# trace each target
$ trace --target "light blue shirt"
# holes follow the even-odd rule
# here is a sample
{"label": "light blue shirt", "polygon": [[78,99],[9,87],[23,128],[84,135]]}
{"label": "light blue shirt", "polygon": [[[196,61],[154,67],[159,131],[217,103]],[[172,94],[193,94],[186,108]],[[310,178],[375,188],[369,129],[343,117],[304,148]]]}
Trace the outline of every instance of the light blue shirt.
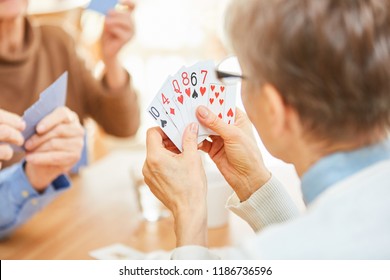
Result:
{"label": "light blue shirt", "polygon": [[[35,214],[52,201],[64,191],[68,189],[71,185],[69,178],[63,174],[54,180],[50,186],[42,193],[38,193],[30,184],[25,174],[23,166],[25,162],[22,162],[0,171],[0,239],[1,239],[9,235],[18,227],[27,221]],[[87,165],[88,161],[86,135],[84,136],[84,145],[79,162],[72,168],[71,173],[75,174],[78,173],[80,168]]]}
{"label": "light blue shirt", "polygon": [[306,204],[310,204],[314,200],[329,187],[342,180],[380,161],[390,159],[390,139],[377,144],[349,152],[341,152],[332,154],[323,158],[316,163],[301,177],[301,182],[303,197]]}
{"label": "light blue shirt", "polygon": [[24,223],[36,213],[64,191],[70,187],[70,181],[64,174],[55,179],[50,186],[46,189],[44,193],[40,194],[32,187],[27,178],[23,169],[24,162],[21,162],[5,169],[0,172],[0,239],[4,238],[17,228],[19,226]]}

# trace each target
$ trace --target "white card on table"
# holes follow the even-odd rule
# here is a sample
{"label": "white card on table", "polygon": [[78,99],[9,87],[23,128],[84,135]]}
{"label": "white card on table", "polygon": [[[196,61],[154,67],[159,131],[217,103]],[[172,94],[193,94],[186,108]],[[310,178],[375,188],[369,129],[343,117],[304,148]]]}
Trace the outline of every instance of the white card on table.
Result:
{"label": "white card on table", "polygon": [[92,257],[99,260],[141,260],[145,259],[146,255],[146,254],[129,247],[118,243],[119,244],[114,244],[103,248],[92,251],[88,254]]}
{"label": "white card on table", "polygon": [[146,253],[142,252],[131,247],[120,243],[117,243],[112,245],[91,251],[89,254],[92,257],[99,260],[169,260],[171,256],[172,252],[168,251],[159,250]]}

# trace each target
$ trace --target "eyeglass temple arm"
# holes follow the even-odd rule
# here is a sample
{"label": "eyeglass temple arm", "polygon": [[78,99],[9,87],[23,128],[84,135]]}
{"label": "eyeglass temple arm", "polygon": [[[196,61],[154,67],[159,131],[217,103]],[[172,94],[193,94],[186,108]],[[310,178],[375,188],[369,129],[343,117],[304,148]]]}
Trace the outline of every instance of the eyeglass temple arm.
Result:
{"label": "eyeglass temple arm", "polygon": [[216,74],[218,79],[233,77],[231,78],[237,78],[246,79],[246,77],[241,75],[235,74],[230,73],[217,70],[216,69]]}

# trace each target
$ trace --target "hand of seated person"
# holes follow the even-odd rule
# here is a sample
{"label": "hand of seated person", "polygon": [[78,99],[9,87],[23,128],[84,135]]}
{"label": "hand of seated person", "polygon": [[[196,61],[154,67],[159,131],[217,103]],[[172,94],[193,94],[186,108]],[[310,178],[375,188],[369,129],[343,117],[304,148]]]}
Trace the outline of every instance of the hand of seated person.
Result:
{"label": "hand of seated person", "polygon": [[120,11],[113,10],[109,11],[105,19],[104,28],[102,36],[102,50],[103,60],[106,64],[110,64],[110,60],[115,59],[118,53],[124,45],[132,39],[135,31],[134,22],[132,15],[135,8],[135,4],[130,0],[121,0],[121,6],[127,8],[126,10]]}
{"label": "hand of seated person", "polygon": [[[207,210],[206,193],[207,195],[206,179],[200,156],[198,152],[197,137],[198,130],[196,124],[191,124],[186,130],[183,137],[183,152],[179,153],[173,144],[160,128],[153,128],[148,130],[147,139],[147,155],[143,170],[145,181],[155,195],[172,211],[175,218],[175,231],[177,239],[177,246],[190,245],[206,245]],[[204,141],[199,148],[209,154],[223,175],[242,201],[247,199],[259,188],[269,180],[270,174],[264,165],[260,151],[253,136],[251,123],[244,113],[238,110],[235,125],[228,125],[221,120],[207,108],[203,107],[197,110],[198,118],[202,124],[220,134],[220,136],[211,136],[212,141]],[[202,108],[207,111],[202,113]]]}
{"label": "hand of seated person", "polygon": [[210,158],[214,161],[218,168],[229,184],[237,194],[241,201],[247,200],[252,194],[269,180],[271,176],[269,172],[264,165],[261,153],[254,137],[251,123],[245,113],[236,108],[236,119],[234,125],[229,125],[224,122],[204,106],[200,106],[197,110],[197,115],[199,122],[203,125],[219,134],[218,136],[210,136],[212,141],[204,141],[201,146],[201,150],[209,154]]}
{"label": "hand of seated person", "polygon": [[38,124],[36,130],[38,132],[25,142],[25,146],[27,153],[25,171],[28,178],[33,187],[38,191],[44,191],[50,184],[54,180],[60,175],[67,172],[79,161],[84,143],[84,130],[78,118],[77,114],[65,107],[60,107],[47,116]]}
{"label": "hand of seated person", "polygon": [[189,244],[206,245],[206,236],[205,231],[207,224],[206,178],[198,148],[197,142],[198,124],[194,123],[187,127],[183,136],[183,152],[179,154],[177,149],[171,149],[174,145],[159,127],[149,129],[147,135],[147,155],[143,170],[144,177],[146,183],[154,194],[167,208],[171,210],[175,219],[175,229],[177,240],[177,246]]}
{"label": "hand of seated person", "polygon": [[128,75],[119,62],[118,58],[118,54],[122,47],[132,39],[135,31],[134,20],[132,15],[135,8],[135,5],[132,0],[122,0],[120,6],[125,8],[121,11],[113,10],[109,11],[105,19],[104,28],[101,40],[102,44],[102,58],[105,65],[105,80],[109,89],[116,89],[124,87],[128,81]]}
{"label": "hand of seated person", "polygon": [[[23,144],[24,140],[21,132],[25,128],[25,124],[21,117],[15,114],[8,112],[4,110],[0,109],[0,161],[5,160],[10,160],[13,155],[13,150],[9,144],[13,144],[19,146]],[[0,163],[0,169],[1,167],[1,161]]]}

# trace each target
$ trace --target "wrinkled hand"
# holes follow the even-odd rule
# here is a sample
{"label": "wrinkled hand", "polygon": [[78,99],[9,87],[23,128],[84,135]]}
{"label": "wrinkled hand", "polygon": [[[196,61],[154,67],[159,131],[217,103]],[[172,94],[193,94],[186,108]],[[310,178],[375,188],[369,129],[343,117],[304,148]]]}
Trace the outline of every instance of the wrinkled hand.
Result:
{"label": "wrinkled hand", "polygon": [[269,180],[271,176],[269,172],[264,165],[261,153],[254,137],[251,124],[246,115],[237,108],[236,115],[235,125],[229,125],[225,123],[207,108],[201,105],[197,110],[197,117],[201,124],[219,134],[219,136],[211,136],[212,142],[205,140],[201,146],[201,150],[207,152],[229,184],[237,194],[241,201],[247,200],[252,194]]}
{"label": "wrinkled hand", "polygon": [[112,60],[115,60],[119,51],[120,51],[123,46],[133,38],[135,31],[133,16],[133,12],[135,8],[134,2],[130,0],[121,0],[121,6],[128,8],[124,11],[110,10],[107,15],[105,20],[103,33],[102,38],[102,49],[103,61],[107,64],[111,64]]}
{"label": "wrinkled hand", "polygon": [[177,246],[192,244],[205,245],[206,241],[207,215],[207,206],[206,197],[207,191],[206,184],[206,178],[201,159],[198,150],[197,139],[198,125],[194,123],[187,127],[183,136],[183,152],[178,154],[167,149],[164,144],[168,138],[160,128],[152,128],[147,131],[147,157],[143,169],[143,173],[145,181],[153,193],[165,206],[171,210],[175,218],[175,229],[177,240]]}
{"label": "wrinkled hand", "polygon": [[[0,109],[0,161],[5,160],[10,160],[13,155],[13,151],[9,144],[13,144],[18,146],[22,145],[24,141],[23,137],[21,133],[25,128],[25,124],[22,118],[15,114]],[[0,163],[0,169],[1,167],[1,161]]]}
{"label": "wrinkled hand", "polygon": [[25,142],[25,146],[27,153],[25,171],[28,178],[33,187],[38,191],[43,191],[56,178],[60,175],[67,172],[79,161],[84,143],[84,130],[79,121],[78,115],[65,107],[62,107],[57,109],[40,121],[36,129],[37,133]]}

